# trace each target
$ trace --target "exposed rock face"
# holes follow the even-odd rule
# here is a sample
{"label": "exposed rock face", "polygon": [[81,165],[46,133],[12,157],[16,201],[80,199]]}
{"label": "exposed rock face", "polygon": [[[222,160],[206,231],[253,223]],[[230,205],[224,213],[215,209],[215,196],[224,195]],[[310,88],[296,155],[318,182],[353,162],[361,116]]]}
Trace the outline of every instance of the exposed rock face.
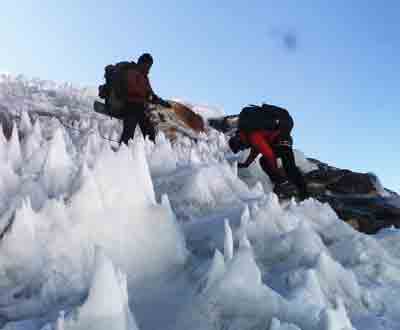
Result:
{"label": "exposed rock face", "polygon": [[358,173],[347,170],[338,169],[313,159],[308,159],[318,165],[318,170],[307,173],[305,176],[309,190],[313,197],[330,204],[332,208],[336,211],[340,218],[356,227],[361,231],[367,233],[376,233],[380,228],[392,226],[400,227],[400,196],[392,192],[387,191],[384,193],[378,189],[376,182],[377,178],[373,175],[368,173]]}
{"label": "exposed rock face", "polygon": [[[377,178],[373,174],[367,173],[358,173],[350,170],[333,167],[314,159],[307,159],[317,165],[318,169],[304,175],[311,196],[323,202],[327,202],[336,212],[340,218],[362,232],[372,234],[385,227],[395,226],[400,228],[400,196],[395,193],[381,187]],[[238,115],[209,119],[209,125],[216,129],[229,135],[237,128]]]}
{"label": "exposed rock face", "polygon": [[317,161],[311,160],[318,165],[319,169],[308,173],[307,172],[306,179],[314,189],[318,190],[319,186],[323,191],[327,190],[335,194],[344,194],[363,195],[365,198],[367,194],[372,197],[380,194],[375,183],[376,177],[368,173],[358,173],[347,170],[338,169],[324,165]]}
{"label": "exposed rock face", "polygon": [[170,140],[175,140],[178,134],[182,134],[190,137],[196,139],[198,134],[205,131],[205,124],[203,118],[194,112],[188,107],[180,103],[170,101],[172,108],[163,107],[159,105],[153,105],[150,109],[151,119],[156,129],[163,132]]}
{"label": "exposed rock face", "polygon": [[376,194],[376,189],[368,174],[364,174],[356,173],[349,171],[344,171],[343,175],[336,181],[328,185],[327,189],[336,193],[351,194]]}
{"label": "exposed rock face", "polygon": [[204,131],[205,127],[204,121],[203,121],[202,117],[192,111],[191,109],[180,103],[174,102],[170,102],[172,106],[172,109],[179,119],[192,129],[197,132],[201,132]]}

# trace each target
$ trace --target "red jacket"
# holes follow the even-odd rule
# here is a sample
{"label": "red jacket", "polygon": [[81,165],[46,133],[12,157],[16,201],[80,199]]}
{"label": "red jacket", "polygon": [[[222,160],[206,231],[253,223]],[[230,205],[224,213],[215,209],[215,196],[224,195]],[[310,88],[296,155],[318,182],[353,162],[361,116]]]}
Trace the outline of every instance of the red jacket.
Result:
{"label": "red jacket", "polygon": [[136,69],[129,69],[127,73],[127,101],[134,103],[147,103],[152,95],[154,94],[147,75],[143,74],[143,73]]}
{"label": "red jacket", "polygon": [[251,148],[251,152],[246,162],[248,165],[252,163],[260,153],[261,153],[268,163],[271,170],[278,173],[277,158],[271,146],[276,143],[279,136],[280,132],[279,130],[270,131],[264,130],[257,130],[249,133],[241,131],[240,136],[242,142],[249,144]]}

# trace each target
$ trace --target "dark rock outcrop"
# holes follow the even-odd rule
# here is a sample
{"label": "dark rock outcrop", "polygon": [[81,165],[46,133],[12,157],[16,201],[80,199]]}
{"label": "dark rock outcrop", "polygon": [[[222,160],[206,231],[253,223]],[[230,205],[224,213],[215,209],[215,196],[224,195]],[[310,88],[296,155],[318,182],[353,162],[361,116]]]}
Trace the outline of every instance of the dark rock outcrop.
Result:
{"label": "dark rock outcrop", "polygon": [[369,173],[358,173],[333,167],[313,159],[308,159],[319,167],[318,169],[308,173],[305,176],[309,190],[312,196],[320,201],[329,203],[341,219],[352,224],[359,230],[366,233],[375,233],[381,228],[393,226],[400,228],[400,196],[387,190],[381,191],[377,178],[373,175]]}

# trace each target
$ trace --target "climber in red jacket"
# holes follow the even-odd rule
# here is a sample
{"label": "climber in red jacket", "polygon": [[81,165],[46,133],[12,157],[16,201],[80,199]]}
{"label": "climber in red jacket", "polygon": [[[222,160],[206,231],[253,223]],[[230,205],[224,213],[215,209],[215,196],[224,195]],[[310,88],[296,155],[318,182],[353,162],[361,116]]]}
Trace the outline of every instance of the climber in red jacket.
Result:
{"label": "climber in red jacket", "polygon": [[123,131],[120,139],[120,143],[128,144],[128,141],[133,138],[136,127],[138,123],[144,136],[149,136],[150,140],[155,141],[156,132],[151,122],[148,105],[151,103],[154,104],[159,104],[165,107],[172,107],[169,103],[165,101],[155,94],[151,86],[148,75],[153,64],[153,58],[149,53],[144,53],[139,58],[136,64],[132,61],[125,72],[124,80],[125,90],[125,108],[123,122]]}
{"label": "climber in red jacket", "polygon": [[[293,127],[293,120],[287,111],[276,111],[276,109],[269,109],[270,111],[266,117],[265,113],[261,113],[264,119],[257,118],[258,122],[255,129],[249,129],[249,126],[241,125],[239,116],[239,128],[236,134],[229,141],[229,146],[234,153],[248,148],[252,149],[246,161],[238,164],[238,168],[244,168],[249,166],[257,157],[260,153],[262,156],[259,162],[264,171],[270,178],[275,185],[274,191],[279,195],[287,195],[290,186],[290,182],[296,186],[300,199],[305,199],[308,195],[305,181],[302,174],[296,165],[292,147],[292,138],[290,134]],[[277,162],[277,158],[280,158],[287,176],[286,178],[280,171]],[[265,124],[259,123],[263,120]]]}

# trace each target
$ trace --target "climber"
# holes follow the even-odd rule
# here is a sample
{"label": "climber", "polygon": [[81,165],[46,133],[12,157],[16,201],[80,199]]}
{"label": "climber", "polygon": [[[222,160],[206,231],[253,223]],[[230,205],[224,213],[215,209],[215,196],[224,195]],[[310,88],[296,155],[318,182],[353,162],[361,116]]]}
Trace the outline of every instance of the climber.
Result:
{"label": "climber", "polygon": [[[264,171],[275,185],[274,192],[281,197],[286,197],[293,192],[292,185],[296,186],[299,199],[305,199],[308,195],[305,181],[302,174],[296,165],[292,145],[293,141],[291,135],[291,131],[293,127],[293,120],[287,110],[271,105],[264,104],[261,106],[250,106],[243,109],[239,116],[239,123],[237,132],[229,141],[229,146],[234,153],[250,148],[250,153],[246,161],[238,164],[238,168],[246,168],[256,159],[259,154],[263,154],[259,162]],[[286,177],[281,173],[277,164],[277,158],[280,158],[286,173]]]}
{"label": "climber", "polygon": [[136,127],[138,123],[144,136],[149,136],[150,140],[155,141],[155,130],[150,120],[148,107],[149,103],[160,104],[164,106],[170,107],[169,103],[161,99],[153,91],[148,76],[153,63],[153,59],[151,55],[147,53],[140,55],[136,65],[131,65],[126,72],[126,100],[123,121],[123,131],[119,142],[127,144],[129,140],[133,138]]}
{"label": "climber", "polygon": [[159,104],[165,107],[171,107],[170,104],[159,97],[153,92],[148,76],[154,60],[150,54],[144,53],[139,58],[137,62],[120,62],[114,65],[106,65],[104,76],[107,83],[99,86],[99,97],[105,100],[105,112],[99,110],[100,113],[106,113],[112,116],[123,120],[123,131],[120,140],[120,144],[123,143],[127,144],[129,140],[133,138],[135,129],[138,123],[144,136],[148,136],[153,142],[155,138],[155,130],[150,120],[149,104]]}

